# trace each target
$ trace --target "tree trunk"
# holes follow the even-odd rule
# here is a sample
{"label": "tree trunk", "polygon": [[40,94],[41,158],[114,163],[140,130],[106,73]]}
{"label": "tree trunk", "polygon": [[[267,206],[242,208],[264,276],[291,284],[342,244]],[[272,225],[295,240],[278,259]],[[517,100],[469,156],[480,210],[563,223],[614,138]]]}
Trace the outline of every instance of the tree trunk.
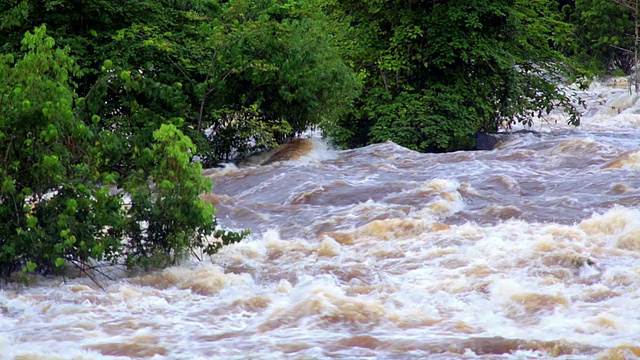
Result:
{"label": "tree trunk", "polygon": [[634,57],[635,73],[635,91],[637,95],[639,89],[638,56],[639,33],[638,4],[637,0],[633,2],[634,8],[635,31]]}
{"label": "tree trunk", "polygon": [[640,85],[638,69],[638,46],[640,41],[639,26],[639,4],[640,0],[607,0],[612,2],[621,6],[625,7],[633,12],[634,22],[635,22],[634,37],[634,88],[636,93],[638,93]]}

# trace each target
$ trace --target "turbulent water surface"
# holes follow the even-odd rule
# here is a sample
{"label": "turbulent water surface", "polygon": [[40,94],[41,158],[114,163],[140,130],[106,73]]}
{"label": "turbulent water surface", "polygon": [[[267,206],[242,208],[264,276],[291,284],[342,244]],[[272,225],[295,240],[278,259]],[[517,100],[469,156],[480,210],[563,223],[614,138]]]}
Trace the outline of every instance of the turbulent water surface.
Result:
{"label": "turbulent water surface", "polygon": [[390,142],[348,151],[331,151],[318,141],[290,150],[293,159],[257,166],[233,166],[205,171],[215,182],[215,194],[205,198],[215,203],[221,225],[254,230],[250,239],[225,248],[210,260],[189,262],[163,271],[106,282],[103,291],[86,279],[47,279],[25,289],[7,285],[0,292],[0,359],[116,359],[139,358],[170,359],[533,359],[629,359],[640,355],[640,116],[640,103],[624,89],[600,86],[584,93],[588,105],[581,127],[569,128],[560,114],[536,121],[532,131],[503,133],[499,147],[492,151],[421,155]]}

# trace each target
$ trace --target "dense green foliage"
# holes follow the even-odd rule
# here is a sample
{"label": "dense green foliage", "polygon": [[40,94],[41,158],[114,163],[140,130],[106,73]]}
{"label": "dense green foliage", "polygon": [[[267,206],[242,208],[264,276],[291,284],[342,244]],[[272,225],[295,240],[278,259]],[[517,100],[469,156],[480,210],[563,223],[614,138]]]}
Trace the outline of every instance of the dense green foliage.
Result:
{"label": "dense green foliage", "polygon": [[68,55],[68,51],[54,48],[54,40],[45,36],[43,28],[38,28],[34,34],[26,34],[23,43],[24,57],[15,60],[11,54],[0,57],[0,78],[5,85],[0,90],[0,148],[3,158],[0,174],[2,189],[0,196],[0,268],[6,273],[21,265],[28,264],[29,270],[39,266],[39,270],[48,271],[64,264],[66,257],[84,259],[92,256],[99,260],[103,257],[112,259],[118,240],[103,228],[112,221],[100,215],[114,209],[117,217],[120,206],[117,198],[108,196],[108,190],[95,185],[111,175],[96,173],[90,167],[95,150],[90,143],[91,132],[87,124],[77,121],[73,111],[75,97],[70,78],[78,69]]}
{"label": "dense green foliage", "polygon": [[[113,0],[13,0],[0,2],[0,269],[5,274],[19,268],[51,272],[71,262],[85,269],[100,261],[148,266],[170,264],[197,247],[212,254],[225,244],[240,241],[245,234],[217,230],[214,209],[198,197],[212,187],[201,175],[202,167],[240,157],[274,146],[311,127],[319,126],[340,146],[355,147],[389,140],[418,151],[445,151],[471,148],[476,131],[496,132],[500,124],[526,123],[557,108],[565,110],[569,124],[579,124],[578,101],[563,87],[579,73],[607,73],[619,68],[628,74],[633,67],[633,15],[610,0],[391,0],[179,0],[135,1]],[[205,241],[210,234],[221,241],[212,243]],[[197,154],[202,163],[192,161]]]}
{"label": "dense green foliage", "polygon": [[357,41],[349,45],[353,49],[351,59],[365,80],[365,87],[356,107],[349,115],[328,126],[329,132],[339,143],[354,146],[389,140],[419,151],[451,150],[468,147],[471,141],[470,135],[479,130],[495,132],[500,122],[530,121],[532,115],[559,105],[569,110],[569,121],[577,125],[578,115],[568,98],[559,87],[561,76],[568,76],[562,55],[552,44],[567,41],[569,26],[561,21],[561,15],[553,1],[518,1],[498,0],[440,1],[341,1],[334,10],[335,16],[345,16],[353,25],[351,29]]}
{"label": "dense green foliage", "polygon": [[[17,52],[15,45],[24,32],[43,23],[48,24],[52,35],[59,44],[70,46],[70,52],[83,70],[74,80],[78,85],[79,96],[87,96],[104,75],[100,68],[105,60],[111,60],[116,67],[164,87],[179,85],[172,100],[158,105],[155,98],[135,99],[138,104],[154,112],[185,119],[185,131],[199,146],[209,164],[274,146],[278,142],[326,119],[334,119],[346,110],[358,87],[352,72],[342,61],[326,16],[322,11],[322,1],[267,0],[195,1],[135,1],[23,0],[12,4],[0,5],[0,12],[6,11],[12,15],[0,27],[0,38],[11,39],[4,44],[3,51]],[[111,91],[107,102],[120,106],[119,92]],[[201,130],[208,128],[209,141],[204,141]]]}
{"label": "dense green foliage", "polygon": [[574,25],[574,36],[575,41],[571,52],[582,65],[595,74],[605,74],[619,69],[625,74],[630,74],[634,65],[633,47],[634,21],[630,11],[609,0],[576,0],[565,6],[564,11],[568,16],[569,21]]}
{"label": "dense green foliage", "polygon": [[55,272],[70,262],[85,271],[101,261],[147,267],[173,263],[195,248],[202,247],[214,251],[220,247],[205,244],[206,237],[215,233],[223,244],[238,241],[245,235],[217,231],[212,206],[200,199],[200,194],[211,189],[211,182],[202,177],[200,164],[190,161],[197,147],[175,126],[183,121],[177,118],[168,119],[135,103],[134,97],[171,101],[173,92],[153,82],[147,82],[125,71],[119,73],[109,70],[102,82],[120,93],[119,99],[130,99],[118,106],[112,102],[110,118],[106,121],[98,115],[87,116],[92,101],[104,104],[105,97],[98,84],[89,98],[77,98],[72,79],[81,70],[70,57],[68,49],[57,48],[42,26],[25,35],[22,45],[23,56],[18,57],[8,54],[0,56],[0,79],[4,85],[0,90],[0,151],[3,158],[0,169],[0,268],[3,276],[21,268],[28,271]]}

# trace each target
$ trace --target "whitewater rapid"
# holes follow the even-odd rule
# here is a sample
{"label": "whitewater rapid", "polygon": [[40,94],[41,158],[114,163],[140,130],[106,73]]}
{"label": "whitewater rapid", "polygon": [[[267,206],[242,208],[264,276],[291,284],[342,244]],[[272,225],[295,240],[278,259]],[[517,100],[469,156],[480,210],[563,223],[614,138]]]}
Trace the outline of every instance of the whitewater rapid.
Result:
{"label": "whitewater rapid", "polygon": [[632,359],[640,356],[640,146],[640,101],[626,89],[599,84],[582,93],[587,105],[581,127],[569,127],[560,113],[537,119],[531,129],[514,128],[500,135],[499,147],[492,151],[421,154],[389,142],[346,151],[333,150],[319,139],[308,140],[289,157],[260,166],[254,163],[204,171],[214,182],[214,193],[204,197],[216,205],[219,222],[227,227],[254,231],[248,240],[223,248],[216,256],[151,273],[125,276],[104,283],[104,291],[87,279],[39,279],[37,284],[24,287],[5,283],[0,290],[0,359],[507,359]]}

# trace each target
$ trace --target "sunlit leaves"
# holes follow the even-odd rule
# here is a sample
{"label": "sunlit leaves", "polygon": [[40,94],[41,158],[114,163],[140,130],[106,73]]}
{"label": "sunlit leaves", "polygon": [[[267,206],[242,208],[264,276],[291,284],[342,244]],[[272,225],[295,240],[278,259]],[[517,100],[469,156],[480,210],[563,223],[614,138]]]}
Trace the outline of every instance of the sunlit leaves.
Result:
{"label": "sunlit leaves", "polygon": [[[56,48],[54,40],[46,35],[45,26],[25,35],[23,42],[24,55],[10,66],[0,66],[0,77],[7,79],[8,86],[0,90],[0,128],[11,134],[11,138],[0,145],[0,151],[5,157],[0,170],[3,186],[0,192],[0,241],[6,245],[4,254],[0,254],[0,264],[4,275],[24,263],[26,271],[49,271],[61,265],[58,259],[70,256],[80,261],[88,260],[82,253],[86,250],[75,242],[78,235],[99,242],[102,225],[90,220],[95,209],[95,201],[82,183],[86,181],[88,154],[88,144],[83,142],[90,137],[85,124],[75,117],[73,107],[75,95],[68,75],[76,73],[78,69],[69,56],[67,49]],[[69,235],[70,228],[74,228],[75,234]],[[59,205],[65,202],[66,211]],[[60,234],[67,237],[60,242]],[[4,57],[5,64],[12,59]],[[96,184],[89,184],[94,191]]]}
{"label": "sunlit leaves", "polygon": [[[24,54],[0,55],[0,78],[7,86],[0,88],[0,191],[0,276],[16,270],[50,272],[63,271],[69,264],[87,272],[102,261],[134,266],[161,265],[177,261],[190,249],[204,246],[204,237],[215,232],[214,208],[198,198],[201,192],[210,190],[211,182],[201,177],[201,165],[190,161],[197,148],[177,127],[184,127],[184,120],[177,115],[185,106],[185,97],[177,83],[164,84],[138,70],[124,69],[109,61],[104,62],[104,73],[85,98],[76,98],[72,76],[78,80],[80,72],[66,49],[59,48],[43,26],[26,35],[23,42]],[[125,204],[125,195],[130,196],[131,202]],[[155,258],[164,259],[162,263],[155,262]]]}

